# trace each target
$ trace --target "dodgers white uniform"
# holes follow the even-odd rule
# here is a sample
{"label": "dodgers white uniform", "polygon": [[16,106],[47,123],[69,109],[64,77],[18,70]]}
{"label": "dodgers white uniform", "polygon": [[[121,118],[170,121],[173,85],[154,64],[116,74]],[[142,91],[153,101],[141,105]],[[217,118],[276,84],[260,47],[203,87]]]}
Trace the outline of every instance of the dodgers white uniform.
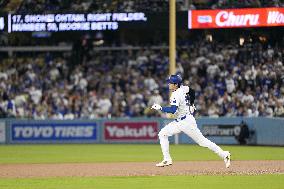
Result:
{"label": "dodgers white uniform", "polygon": [[172,162],[172,159],[170,155],[169,148],[169,144],[168,137],[178,133],[183,132],[190,137],[199,145],[203,147],[207,147],[208,148],[217,154],[223,159],[228,155],[228,151],[223,151],[220,147],[203,136],[199,129],[197,127],[196,121],[190,111],[190,106],[189,101],[186,94],[189,89],[187,86],[180,86],[177,90],[173,92],[170,98],[170,105],[174,105],[178,107],[175,113],[176,119],[165,126],[159,133],[159,137],[162,151],[164,159],[164,161],[168,161]]}

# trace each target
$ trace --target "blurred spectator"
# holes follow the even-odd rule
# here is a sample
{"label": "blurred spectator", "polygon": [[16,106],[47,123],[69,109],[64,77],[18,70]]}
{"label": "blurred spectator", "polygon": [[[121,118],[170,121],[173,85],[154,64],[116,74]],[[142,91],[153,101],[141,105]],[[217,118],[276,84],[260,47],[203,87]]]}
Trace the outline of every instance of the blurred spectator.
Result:
{"label": "blurred spectator", "polygon": [[159,104],[163,104],[164,103],[163,100],[162,96],[160,95],[158,90],[156,88],[153,93],[154,94],[150,94],[151,96],[149,99],[148,103],[148,107],[150,107],[155,103]]}
{"label": "blurred spectator", "polygon": [[282,103],[279,101],[277,101],[276,106],[274,112],[275,110],[275,116],[280,117],[284,117],[284,107],[283,103]]}
{"label": "blurred spectator", "polygon": [[103,95],[98,101],[97,103],[97,107],[96,111],[99,116],[102,117],[107,117],[109,112],[112,105],[111,101],[110,100],[107,95]]}

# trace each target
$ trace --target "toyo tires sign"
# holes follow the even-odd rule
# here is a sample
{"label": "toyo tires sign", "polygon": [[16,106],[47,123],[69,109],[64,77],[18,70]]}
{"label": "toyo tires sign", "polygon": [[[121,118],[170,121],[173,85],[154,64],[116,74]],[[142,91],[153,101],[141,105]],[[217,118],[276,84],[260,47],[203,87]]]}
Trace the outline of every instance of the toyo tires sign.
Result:
{"label": "toyo tires sign", "polygon": [[62,143],[76,142],[80,143],[89,142],[94,142],[98,140],[97,131],[97,122],[66,122],[58,121],[60,122],[54,121],[50,122],[40,121],[31,121],[29,122],[12,122],[11,125],[10,139],[13,144],[13,142],[28,143],[59,143],[64,142]]}

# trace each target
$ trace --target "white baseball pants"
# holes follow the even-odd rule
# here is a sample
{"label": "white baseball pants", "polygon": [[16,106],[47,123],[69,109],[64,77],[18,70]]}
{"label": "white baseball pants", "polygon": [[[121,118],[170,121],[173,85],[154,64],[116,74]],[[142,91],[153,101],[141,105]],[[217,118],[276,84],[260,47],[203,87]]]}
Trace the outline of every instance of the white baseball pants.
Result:
{"label": "white baseball pants", "polygon": [[172,160],[169,150],[169,144],[168,137],[178,133],[183,132],[193,139],[200,146],[209,148],[210,150],[214,152],[223,159],[225,158],[226,154],[220,147],[203,136],[199,129],[197,127],[196,121],[194,117],[191,115],[187,115],[185,119],[181,120],[175,120],[166,125],[159,133],[159,137],[164,160]]}

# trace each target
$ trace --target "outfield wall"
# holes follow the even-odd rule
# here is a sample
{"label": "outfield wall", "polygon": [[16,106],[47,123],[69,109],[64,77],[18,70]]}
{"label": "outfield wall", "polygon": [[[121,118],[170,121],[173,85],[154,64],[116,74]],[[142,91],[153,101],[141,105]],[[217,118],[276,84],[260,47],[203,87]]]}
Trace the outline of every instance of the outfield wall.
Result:
{"label": "outfield wall", "polygon": [[[0,144],[20,144],[29,143],[27,144],[52,143],[158,143],[158,134],[159,130],[172,120],[159,118],[141,118],[137,119],[106,119],[61,121],[53,120],[36,121],[34,120],[0,119]],[[248,144],[261,145],[284,145],[284,118],[244,118],[240,117],[232,118],[213,118],[203,117],[197,119],[198,126],[203,134],[208,138],[218,144],[239,144],[236,138],[240,133],[242,120],[246,123],[250,132],[250,137],[246,140]],[[170,137],[170,142],[184,144],[195,143],[188,137],[182,133],[177,136]]]}

